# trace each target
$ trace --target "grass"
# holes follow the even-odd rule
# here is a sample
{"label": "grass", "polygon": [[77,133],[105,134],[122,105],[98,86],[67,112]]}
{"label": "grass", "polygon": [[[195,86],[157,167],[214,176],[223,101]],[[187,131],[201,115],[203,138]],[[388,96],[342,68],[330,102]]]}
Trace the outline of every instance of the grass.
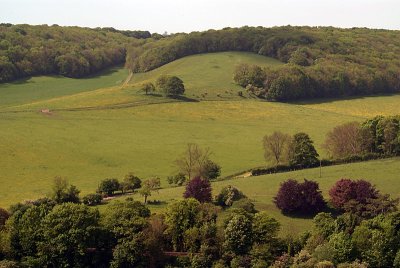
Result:
{"label": "grass", "polygon": [[[52,180],[55,176],[63,176],[82,191],[81,195],[93,192],[102,179],[112,177],[121,178],[127,173],[133,171],[140,177],[161,176],[163,188],[167,186],[165,178],[177,172],[172,162],[184,151],[187,143],[192,142],[209,147],[213,152],[212,159],[221,165],[223,177],[253,167],[265,165],[261,143],[262,137],[277,130],[293,134],[300,131],[310,134],[320,154],[325,156],[321,146],[328,131],[338,124],[351,121],[360,121],[378,114],[400,114],[399,95],[322,102],[282,103],[265,102],[247,97],[241,98],[237,93],[241,88],[232,83],[233,67],[240,62],[268,65],[280,63],[272,59],[248,53],[228,52],[186,57],[145,74],[135,74],[131,84],[122,87],[121,83],[127,75],[127,71],[116,68],[99,76],[86,79],[74,79],[55,77],[39,77],[13,83],[0,85],[0,153],[2,157],[0,164],[0,207],[6,207],[19,201],[41,197],[50,191]],[[315,178],[316,170],[282,174],[214,183],[215,190],[227,184],[235,184],[256,202],[258,208],[268,210],[282,222],[286,233],[293,224],[293,231],[299,231],[302,225],[309,226],[310,220],[285,218],[272,206],[271,199],[281,181],[289,176]],[[335,180],[343,176],[362,177],[373,180],[383,192],[394,193],[398,190],[396,178],[399,167],[399,160],[384,160],[364,163],[324,168],[324,176],[320,180],[323,191]],[[185,102],[154,96],[145,96],[139,91],[141,83],[154,80],[161,74],[174,74],[182,78],[186,86],[186,97],[195,99],[199,102]],[[169,200],[181,197],[182,188],[169,188],[162,191],[157,199]],[[38,111],[48,107],[53,113],[45,114]],[[164,206],[154,206],[155,211]]]}

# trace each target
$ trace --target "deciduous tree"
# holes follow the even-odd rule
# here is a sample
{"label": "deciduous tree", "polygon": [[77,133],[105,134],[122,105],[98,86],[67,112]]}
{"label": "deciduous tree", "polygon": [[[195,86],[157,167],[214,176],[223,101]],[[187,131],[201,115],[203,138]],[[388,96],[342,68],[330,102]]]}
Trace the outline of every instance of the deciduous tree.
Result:
{"label": "deciduous tree", "polygon": [[270,135],[268,135],[264,136],[263,141],[264,152],[264,156],[267,161],[273,160],[277,166],[278,165],[287,159],[288,152],[288,148],[291,140],[291,137],[288,135],[278,131],[276,131]]}

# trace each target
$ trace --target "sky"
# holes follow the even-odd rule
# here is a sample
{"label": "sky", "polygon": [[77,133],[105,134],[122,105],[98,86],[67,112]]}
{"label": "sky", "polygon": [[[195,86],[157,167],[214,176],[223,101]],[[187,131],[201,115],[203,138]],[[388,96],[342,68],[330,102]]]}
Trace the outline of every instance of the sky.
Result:
{"label": "sky", "polygon": [[267,27],[287,25],[332,26],[345,28],[356,27],[362,27],[400,30],[400,0],[0,0],[0,22],[18,24],[22,23],[33,24],[56,24],[64,26],[107,27],[128,30],[147,30],[151,32],[168,33],[200,31],[210,29],[220,29],[225,27],[256,26],[263,26]]}

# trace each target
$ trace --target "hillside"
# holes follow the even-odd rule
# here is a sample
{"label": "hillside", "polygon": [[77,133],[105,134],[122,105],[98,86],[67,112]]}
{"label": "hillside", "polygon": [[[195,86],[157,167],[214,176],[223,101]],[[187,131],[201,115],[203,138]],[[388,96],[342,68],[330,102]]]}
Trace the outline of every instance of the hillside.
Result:
{"label": "hillside", "polygon": [[[22,200],[37,198],[48,193],[53,176],[63,176],[82,190],[82,194],[93,192],[101,180],[108,177],[120,178],[132,171],[141,177],[161,176],[163,186],[167,186],[165,178],[177,172],[173,162],[184,150],[187,143],[193,142],[212,150],[212,159],[221,165],[223,176],[265,164],[261,142],[263,136],[277,130],[291,134],[300,131],[309,133],[321,155],[326,156],[321,146],[328,131],[338,124],[351,121],[360,121],[379,114],[400,114],[399,95],[342,100],[332,100],[328,102],[288,103],[264,102],[247,96],[239,97],[236,92],[241,88],[232,83],[231,71],[237,63],[257,64],[267,66],[281,64],[267,57],[246,53],[228,52],[192,56],[178,60],[148,73],[135,75],[130,84],[122,87],[120,83],[127,77],[127,70],[117,69],[104,75],[83,80],[54,77],[39,77],[0,86],[0,115],[0,134],[3,140],[0,150],[2,156],[0,182],[4,191],[0,191],[0,206],[6,206]],[[172,100],[158,96],[146,96],[140,90],[143,81],[153,81],[161,74],[173,74],[182,77],[186,86],[186,96],[199,102]],[[39,113],[40,109],[50,109],[50,113]]]}
{"label": "hillside", "polygon": [[142,72],[152,70],[180,58],[194,54],[229,51],[251,52],[260,55],[272,57],[287,64],[274,68],[266,68],[260,82],[252,81],[240,85],[245,87],[249,84],[263,89],[257,95],[261,98],[277,101],[288,101],[301,99],[342,97],[399,92],[400,88],[398,77],[400,71],[399,44],[400,31],[394,31],[359,28],[344,29],[329,27],[295,27],[289,26],[268,28],[244,26],[240,28],[225,28],[221,30],[212,30],[187,34],[178,34],[159,40],[128,48],[126,65],[134,72]]}

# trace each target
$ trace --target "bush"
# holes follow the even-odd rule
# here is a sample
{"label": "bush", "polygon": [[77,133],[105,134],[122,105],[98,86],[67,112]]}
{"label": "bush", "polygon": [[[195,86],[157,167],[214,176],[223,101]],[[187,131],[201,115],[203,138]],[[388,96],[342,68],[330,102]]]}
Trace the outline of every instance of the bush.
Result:
{"label": "bush", "polygon": [[322,211],[325,207],[325,202],[323,198],[317,182],[305,180],[302,184],[293,179],[289,179],[281,184],[277,194],[274,199],[276,206],[284,213],[292,213],[313,214]]}
{"label": "bush", "polygon": [[346,203],[348,203],[351,199],[359,203],[366,203],[367,199],[373,199],[378,197],[378,192],[375,187],[376,186],[371,185],[368,181],[363,180],[359,180],[355,181],[348,179],[341,179],[336,182],[334,186],[329,190],[330,201],[333,206],[338,209],[344,209]]}
{"label": "bush", "polygon": [[175,76],[171,76],[163,75],[158,78],[156,82],[157,88],[158,90],[166,96],[170,96],[181,95],[185,92],[183,81],[179,78]]}
{"label": "bush", "polygon": [[113,178],[109,178],[111,179],[106,179],[102,181],[101,182],[98,188],[98,192],[100,193],[104,193],[109,196],[114,194],[114,192],[119,190],[120,188],[120,184],[118,180]]}
{"label": "bush", "polygon": [[223,207],[232,206],[233,202],[241,199],[246,197],[243,193],[236,188],[232,186],[229,185],[222,189],[220,193],[216,196],[216,204]]}
{"label": "bush", "polygon": [[398,205],[399,199],[391,199],[389,195],[380,194],[378,190],[372,185],[368,181],[362,180],[353,181],[348,179],[341,179],[331,188],[329,192],[331,199],[330,201],[334,207],[340,210],[351,213],[357,216],[365,219],[368,218],[372,218],[378,215],[396,211]]}
{"label": "bush", "polygon": [[210,160],[207,160],[204,164],[200,171],[202,177],[206,178],[211,180],[216,179],[220,176],[221,171],[221,167],[217,164],[214,162]]}
{"label": "bush", "polygon": [[93,194],[89,194],[85,196],[84,196],[82,200],[84,204],[89,206],[93,206],[101,204],[101,202],[103,198],[101,194],[95,193]]}
{"label": "bush", "polygon": [[183,185],[186,181],[187,179],[185,174],[181,172],[174,176],[171,176],[167,177],[167,180],[169,184],[175,184],[179,186]]}
{"label": "bush", "polygon": [[186,187],[186,189],[184,193],[184,197],[187,198],[194,198],[198,200],[198,201],[202,203],[206,202],[210,202],[212,198],[211,193],[211,185],[208,179],[203,179],[199,177],[196,177],[189,181],[189,182]]}

